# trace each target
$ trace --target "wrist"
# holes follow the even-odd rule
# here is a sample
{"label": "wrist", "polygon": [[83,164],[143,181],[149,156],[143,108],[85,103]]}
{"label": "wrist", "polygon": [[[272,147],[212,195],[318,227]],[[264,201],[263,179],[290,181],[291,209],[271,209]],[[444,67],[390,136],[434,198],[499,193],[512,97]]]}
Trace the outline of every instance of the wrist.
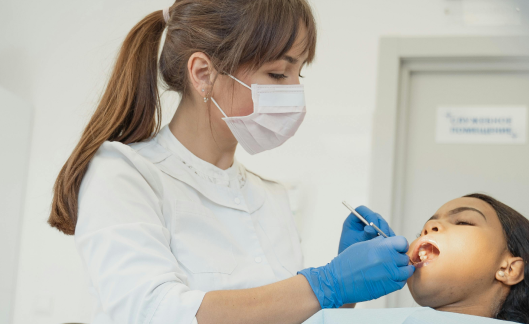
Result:
{"label": "wrist", "polygon": [[317,299],[322,309],[329,308],[338,308],[344,304],[341,295],[341,291],[338,284],[334,279],[327,268],[331,264],[326,264],[328,265],[316,268],[308,268],[300,271],[296,274],[302,274],[307,280]]}

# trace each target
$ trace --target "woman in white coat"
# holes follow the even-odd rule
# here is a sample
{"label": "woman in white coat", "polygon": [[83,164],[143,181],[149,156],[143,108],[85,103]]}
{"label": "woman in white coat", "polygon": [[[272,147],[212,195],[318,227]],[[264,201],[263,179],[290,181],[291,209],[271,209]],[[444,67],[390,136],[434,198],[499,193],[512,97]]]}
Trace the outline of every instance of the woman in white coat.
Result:
{"label": "woman in white coat", "polygon": [[[90,278],[90,290],[96,300],[93,324],[127,323],[201,323],[300,323],[322,308],[335,307],[376,298],[401,288],[414,270],[408,263],[406,239],[394,235],[383,218],[364,207],[358,210],[390,235],[387,239],[379,238],[350,215],[344,223],[338,256],[324,267],[304,269],[299,239],[291,214],[285,188],[245,169],[234,157],[237,143],[252,155],[279,146],[296,132],[305,114],[304,87],[298,83],[303,64],[312,62],[315,53],[316,29],[309,5],[303,0],[178,0],[170,8],[150,14],[135,26],[125,39],[105,93],[74,151],[57,178],[49,224],[73,236]],[[157,84],[159,72],[168,89],[181,94],[181,101],[171,123],[160,130],[160,105]],[[167,27],[167,36],[158,61],[158,52],[161,35]]]}

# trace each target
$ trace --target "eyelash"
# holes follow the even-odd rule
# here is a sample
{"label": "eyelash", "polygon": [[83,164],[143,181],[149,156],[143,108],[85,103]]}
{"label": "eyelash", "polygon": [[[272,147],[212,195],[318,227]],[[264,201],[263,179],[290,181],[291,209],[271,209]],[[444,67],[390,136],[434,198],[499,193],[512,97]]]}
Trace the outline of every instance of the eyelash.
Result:
{"label": "eyelash", "polygon": [[[287,77],[287,76],[283,74],[279,74],[269,73],[269,76],[274,79],[279,80],[288,78]],[[304,76],[300,75],[299,76],[299,77],[304,78]]]}
{"label": "eyelash", "polygon": [[473,226],[474,224],[467,221],[458,221],[457,220],[456,225],[466,224],[465,225],[469,226]]}
{"label": "eyelash", "polygon": [[[476,225],[472,223],[467,221],[456,221],[456,225],[462,225],[462,224],[466,226],[472,226]],[[416,234],[416,238],[418,238],[422,236],[422,231]]]}

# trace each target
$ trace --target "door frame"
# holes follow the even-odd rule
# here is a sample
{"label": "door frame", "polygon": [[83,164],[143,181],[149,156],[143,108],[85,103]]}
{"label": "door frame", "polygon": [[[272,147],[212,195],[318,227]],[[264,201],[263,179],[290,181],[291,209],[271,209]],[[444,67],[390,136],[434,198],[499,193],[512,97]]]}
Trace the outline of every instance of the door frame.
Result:
{"label": "door frame", "polygon": [[[373,116],[372,147],[369,187],[369,206],[385,217],[398,235],[403,227],[402,205],[404,170],[406,154],[406,128],[410,78],[412,73],[441,71],[445,72],[478,71],[529,71],[529,36],[499,36],[485,37],[383,37],[380,41],[378,68],[376,109]],[[393,307],[397,305],[396,294],[390,294],[386,300],[386,307]]]}

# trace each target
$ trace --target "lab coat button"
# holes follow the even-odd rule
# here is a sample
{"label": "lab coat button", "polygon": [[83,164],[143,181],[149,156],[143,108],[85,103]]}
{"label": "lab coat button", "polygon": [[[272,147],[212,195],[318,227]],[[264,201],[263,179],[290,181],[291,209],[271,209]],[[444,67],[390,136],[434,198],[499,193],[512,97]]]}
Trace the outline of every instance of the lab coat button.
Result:
{"label": "lab coat button", "polygon": [[263,260],[259,257],[257,257],[254,259],[256,263],[259,263]]}
{"label": "lab coat button", "polygon": [[235,204],[237,204],[237,205],[241,203],[240,197],[239,199],[238,197],[234,199]]}

